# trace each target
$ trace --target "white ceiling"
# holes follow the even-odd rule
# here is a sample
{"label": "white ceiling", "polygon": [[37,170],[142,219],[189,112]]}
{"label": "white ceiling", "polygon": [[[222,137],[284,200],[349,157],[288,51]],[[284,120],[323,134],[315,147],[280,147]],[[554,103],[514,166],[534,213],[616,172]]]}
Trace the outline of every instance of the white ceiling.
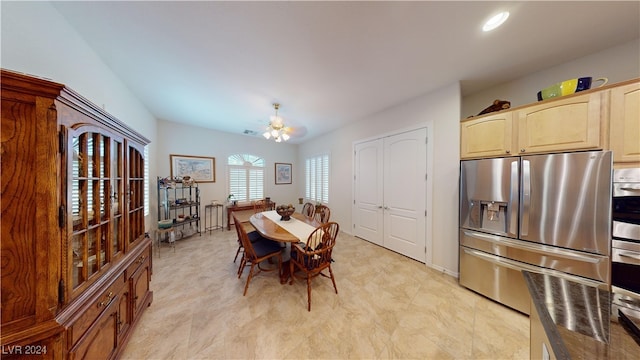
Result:
{"label": "white ceiling", "polygon": [[[614,2],[455,2],[210,2],[129,1],[125,2],[54,2],[55,7],[125,83],[156,118],[240,134],[247,129],[261,133],[274,112],[272,103],[281,102],[280,114],[288,125],[296,127],[297,135],[290,141],[301,142],[417,96],[459,81],[465,95],[635,39],[640,37],[640,1]],[[506,24],[492,33],[481,33],[482,23],[501,9],[512,13]]]}

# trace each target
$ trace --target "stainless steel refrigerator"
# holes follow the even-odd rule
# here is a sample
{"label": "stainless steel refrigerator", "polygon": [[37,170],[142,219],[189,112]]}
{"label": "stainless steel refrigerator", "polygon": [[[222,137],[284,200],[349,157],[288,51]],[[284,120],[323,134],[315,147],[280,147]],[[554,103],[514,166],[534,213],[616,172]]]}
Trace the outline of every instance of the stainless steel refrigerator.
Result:
{"label": "stainless steel refrigerator", "polygon": [[460,188],[459,281],[461,285],[524,313],[530,314],[530,298],[521,270],[546,273],[605,288],[610,284],[612,157],[610,151],[582,152],[461,161]]}

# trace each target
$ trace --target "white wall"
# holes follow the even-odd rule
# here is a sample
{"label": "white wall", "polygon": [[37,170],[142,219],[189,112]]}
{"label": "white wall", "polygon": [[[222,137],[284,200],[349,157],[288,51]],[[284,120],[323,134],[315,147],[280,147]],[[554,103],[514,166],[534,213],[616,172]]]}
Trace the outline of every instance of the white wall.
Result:
{"label": "white wall", "polygon": [[511,101],[511,106],[515,107],[531,103],[537,102],[537,92],[555,83],[569,79],[588,76],[595,78],[604,77],[608,78],[610,84],[640,77],[640,38],[636,40],[581,58],[550,68],[530,74],[510,82],[499,85],[464,97],[462,104],[462,118],[477,114],[492,103],[496,99],[507,100]]}
{"label": "white wall", "polygon": [[[299,187],[303,186],[304,179],[296,175],[296,169],[300,167],[297,162],[298,150],[298,145],[287,143],[276,143],[272,140],[267,140],[261,137],[256,137],[226,133],[198,127],[188,126],[178,123],[160,120],[158,124],[158,134],[159,144],[157,152],[157,161],[158,177],[170,177],[170,154],[216,157],[216,183],[200,183],[201,199],[203,204],[207,204],[214,200],[225,201],[228,195],[227,184],[227,157],[232,154],[245,153],[263,157],[265,161],[265,183],[264,194],[277,203],[289,203],[296,204],[299,196]],[[285,184],[275,185],[275,162],[291,163],[293,171],[292,184]],[[152,179],[152,186],[155,192],[156,181]],[[200,210],[204,211],[204,207]]]}
{"label": "white wall", "polygon": [[[428,157],[430,173],[431,196],[429,200],[428,265],[452,274],[457,274],[458,265],[457,261],[459,122],[461,118],[476,114],[497,98],[511,101],[513,107],[537,101],[535,95],[539,89],[565,79],[584,76],[605,76],[614,82],[640,77],[638,40],[520,78],[511,82],[464,97],[461,110],[460,86],[456,83],[367,117],[356,123],[298,146],[289,144],[278,144],[245,136],[229,134],[162,121],[157,124],[155,119],[48,2],[1,2],[1,42],[0,67],[50,78],[67,85],[100,106],[151,140],[150,151],[152,208],[151,216],[147,218],[147,229],[155,219],[155,177],[169,175],[169,154],[216,156],[217,183],[202,185],[203,201],[226,198],[226,158],[230,153],[246,152],[264,156],[267,163],[265,194],[277,201],[294,203],[304,193],[303,160],[308,156],[326,153],[331,154],[331,198],[332,218],[343,224],[343,230],[350,232],[351,225],[353,146],[355,141],[393,132],[399,129],[427,126],[429,133]],[[293,164],[293,185],[277,185],[273,183],[273,162],[289,162]]]}
{"label": "white wall", "polygon": [[[156,120],[133,95],[122,82],[102,61],[97,55],[48,2],[1,2],[1,43],[0,64],[2,68],[49,78],[56,82],[65,84],[122,121],[151,141],[149,152],[152,158],[155,152]],[[146,220],[148,230],[151,219],[156,219],[151,210],[151,215]],[[150,172],[155,177],[155,168],[151,165]]]}
{"label": "white wall", "polygon": [[434,210],[427,208],[430,215],[427,222],[432,224],[427,230],[427,265],[454,275],[457,275],[458,221],[458,192],[460,96],[459,86],[457,83],[429,93],[362,119],[358,122],[300,145],[300,162],[310,156],[325,153],[331,154],[330,185],[330,197],[329,204],[332,210],[332,219],[341,224],[341,229],[351,234],[352,218],[353,143],[359,140],[385,135],[401,129],[427,127],[429,140],[428,169],[430,169],[430,183],[433,189],[427,189],[432,196],[431,202]]}

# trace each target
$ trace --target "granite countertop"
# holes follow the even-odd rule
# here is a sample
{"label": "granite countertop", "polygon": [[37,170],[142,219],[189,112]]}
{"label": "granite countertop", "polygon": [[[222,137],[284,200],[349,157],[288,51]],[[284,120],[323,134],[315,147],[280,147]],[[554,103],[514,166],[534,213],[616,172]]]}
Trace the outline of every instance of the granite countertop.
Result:
{"label": "granite countertop", "polygon": [[616,316],[611,317],[611,294],[608,289],[576,282],[546,274],[542,274],[523,271],[532,300],[556,358],[577,359],[640,359],[640,339],[636,338],[624,323],[619,322]]}

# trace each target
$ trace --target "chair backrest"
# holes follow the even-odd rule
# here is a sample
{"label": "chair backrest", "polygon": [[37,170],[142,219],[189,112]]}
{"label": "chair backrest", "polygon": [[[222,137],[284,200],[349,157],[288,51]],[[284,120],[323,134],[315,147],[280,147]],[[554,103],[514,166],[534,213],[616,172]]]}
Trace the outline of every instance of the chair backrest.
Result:
{"label": "chair backrest", "polygon": [[266,210],[266,206],[267,204],[265,200],[261,199],[262,200],[258,200],[254,201],[254,213],[262,212]]}
{"label": "chair backrest", "polygon": [[309,218],[313,218],[315,213],[315,205],[309,202],[308,202],[303,205],[302,212],[301,212],[305,217]]}
{"label": "chair backrest", "polygon": [[330,208],[324,205],[317,205],[315,208],[315,219],[321,223],[323,224],[329,222],[330,218]]}
{"label": "chair backrest", "polygon": [[305,248],[304,256],[307,269],[320,269],[330,264],[332,257],[332,253],[339,230],[339,224],[335,222],[329,222],[323,224],[318,227],[309,235]]}
{"label": "chair backrest", "polygon": [[244,249],[244,255],[248,260],[252,260],[257,258],[255,251],[251,242],[244,227],[243,227],[241,223],[238,219],[235,214],[232,214],[234,221],[234,225],[235,225],[239,240],[242,245]]}

